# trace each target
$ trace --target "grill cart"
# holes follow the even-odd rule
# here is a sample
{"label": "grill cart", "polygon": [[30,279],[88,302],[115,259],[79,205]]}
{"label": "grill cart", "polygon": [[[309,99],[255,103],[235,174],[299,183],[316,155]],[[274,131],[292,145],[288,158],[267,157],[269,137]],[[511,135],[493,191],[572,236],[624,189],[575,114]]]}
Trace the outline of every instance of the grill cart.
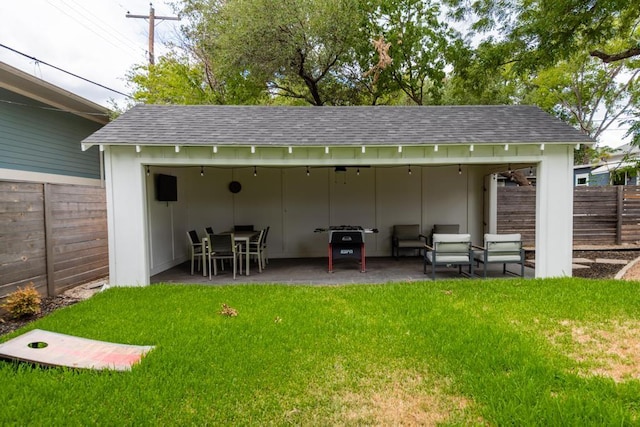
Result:
{"label": "grill cart", "polygon": [[328,229],[316,229],[315,232],[328,232],[329,236],[329,245],[328,250],[329,260],[328,271],[333,273],[333,264],[334,260],[347,259],[355,259],[359,261],[361,272],[366,272],[365,242],[364,233],[377,233],[378,229],[365,229],[359,226],[343,226],[332,226]]}

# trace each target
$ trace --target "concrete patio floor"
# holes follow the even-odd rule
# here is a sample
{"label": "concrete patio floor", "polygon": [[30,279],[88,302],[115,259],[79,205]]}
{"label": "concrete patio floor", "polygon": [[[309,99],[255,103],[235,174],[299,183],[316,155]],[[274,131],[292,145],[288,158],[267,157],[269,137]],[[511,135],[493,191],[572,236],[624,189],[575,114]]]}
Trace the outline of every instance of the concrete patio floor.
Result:
{"label": "concrete patio floor", "polygon": [[[422,257],[401,257],[397,260],[391,257],[371,257],[366,259],[366,272],[362,273],[358,262],[351,260],[334,261],[334,272],[328,273],[328,258],[270,259],[269,263],[262,273],[258,272],[257,264],[252,262],[249,276],[239,274],[234,281],[231,268],[227,265],[225,271],[218,270],[218,275],[211,278],[202,275],[201,271],[191,275],[189,261],[180,265],[151,277],[151,283],[192,283],[218,285],[251,283],[256,284],[265,283],[329,285],[369,283],[408,282],[431,280],[430,266],[427,266],[427,275],[423,274]],[[437,267],[436,280],[447,279],[468,278],[464,275],[459,275],[457,267]],[[487,276],[491,278],[513,278],[518,276],[502,274],[502,265],[490,264]],[[477,270],[474,265],[474,278],[482,278],[483,264]],[[525,277],[534,278],[533,268],[525,267]],[[507,265],[507,271],[519,272],[519,265]]]}

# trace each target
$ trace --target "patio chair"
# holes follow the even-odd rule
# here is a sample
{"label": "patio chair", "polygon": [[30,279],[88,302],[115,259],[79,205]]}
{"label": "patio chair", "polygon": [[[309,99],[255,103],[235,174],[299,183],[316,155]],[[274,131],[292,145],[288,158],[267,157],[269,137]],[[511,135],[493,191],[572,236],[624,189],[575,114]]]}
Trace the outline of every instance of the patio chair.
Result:
{"label": "patio chair", "polygon": [[264,261],[262,249],[263,249],[262,242],[264,238],[265,233],[265,229],[259,231],[259,234],[255,237],[250,239],[248,245],[242,247],[239,253],[241,257],[247,255],[251,256],[255,256],[258,263],[259,271],[260,273],[264,267],[263,261]]}
{"label": "patio chair", "polygon": [[459,234],[459,228],[460,228],[459,224],[434,224],[429,237],[428,242],[429,245],[432,245],[433,241],[433,234]]}
{"label": "patio chair", "polygon": [[[220,260],[222,264],[225,259],[231,261],[233,268],[233,277],[235,280],[238,269],[242,274],[242,259],[238,250],[239,246],[235,242],[233,233],[229,233],[227,234],[215,234],[210,236],[210,240],[207,253],[209,272],[209,278],[211,281],[211,266],[213,263],[213,269],[214,275],[217,275],[217,261]],[[220,266],[224,271],[224,263]]]}
{"label": "patio chair", "polygon": [[[474,257],[479,266],[480,261],[484,264],[483,277],[487,278],[487,264],[494,263],[503,264],[503,274],[507,274],[507,264],[520,264],[520,276],[524,277],[525,252],[522,246],[521,234],[518,233],[514,234],[484,234],[484,247],[474,247],[482,251],[476,251]],[[517,273],[508,272],[515,275]]]}
{"label": "patio chair", "polygon": [[262,248],[261,248],[263,260],[263,264],[262,268],[265,268],[265,265],[268,264],[267,240],[270,228],[268,225],[265,229],[264,235],[262,239]]}
{"label": "patio chair", "polygon": [[214,234],[214,232],[213,228],[209,226],[210,227],[205,227],[205,231],[206,235],[208,235],[209,236]]}
{"label": "patio chair", "polygon": [[434,234],[432,238],[433,240],[433,246],[428,246],[424,256],[423,271],[427,275],[427,264],[431,264],[431,271],[433,280],[435,281],[436,275],[436,266],[458,266],[459,273],[462,274],[462,266],[469,266],[469,277],[473,278],[473,272],[474,256],[472,247],[470,234]]}
{"label": "patio chair", "polygon": [[420,250],[424,250],[427,242],[427,237],[420,233],[420,226],[417,224],[413,224],[409,225],[393,225],[392,244],[392,256],[398,258],[400,249],[407,249],[418,250],[418,255],[420,255]]}
{"label": "patio chair", "polygon": [[194,263],[197,258],[198,264],[198,272],[202,267],[202,261],[204,257],[204,247],[203,243],[200,239],[197,232],[195,230],[191,230],[187,232],[190,245],[191,267],[191,275],[194,275]]}

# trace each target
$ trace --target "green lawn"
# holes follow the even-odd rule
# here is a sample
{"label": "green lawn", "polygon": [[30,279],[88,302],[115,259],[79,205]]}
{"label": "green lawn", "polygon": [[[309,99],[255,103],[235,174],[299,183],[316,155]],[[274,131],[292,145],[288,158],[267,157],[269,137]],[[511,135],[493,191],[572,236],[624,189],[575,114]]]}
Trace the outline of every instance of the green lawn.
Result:
{"label": "green lawn", "polygon": [[[640,425],[640,283],[572,279],[544,280],[462,280],[379,285],[319,286],[250,285],[234,286],[156,285],[144,288],[116,288],[98,294],[89,300],[61,310],[28,326],[105,341],[158,346],[129,373],[47,369],[0,361],[0,425],[370,425],[374,424],[525,425]],[[219,315],[223,302],[238,310],[237,318]]]}

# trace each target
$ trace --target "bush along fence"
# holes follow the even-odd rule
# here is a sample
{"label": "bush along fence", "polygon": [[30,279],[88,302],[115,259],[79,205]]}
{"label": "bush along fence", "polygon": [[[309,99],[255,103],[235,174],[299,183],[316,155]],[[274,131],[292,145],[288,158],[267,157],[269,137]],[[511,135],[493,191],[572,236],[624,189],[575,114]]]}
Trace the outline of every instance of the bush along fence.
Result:
{"label": "bush along fence", "polygon": [[[636,244],[640,243],[640,186],[603,186],[599,187],[574,187],[573,220],[573,245],[613,245]],[[535,211],[536,187],[500,187],[498,191],[498,212],[497,217],[499,233],[522,233],[524,245],[535,246]]]}
{"label": "bush along fence", "polygon": [[19,288],[25,288],[31,281],[43,296],[54,296],[73,286],[108,275],[108,257],[106,199],[104,188],[89,186],[0,181],[0,269],[0,300]]}

